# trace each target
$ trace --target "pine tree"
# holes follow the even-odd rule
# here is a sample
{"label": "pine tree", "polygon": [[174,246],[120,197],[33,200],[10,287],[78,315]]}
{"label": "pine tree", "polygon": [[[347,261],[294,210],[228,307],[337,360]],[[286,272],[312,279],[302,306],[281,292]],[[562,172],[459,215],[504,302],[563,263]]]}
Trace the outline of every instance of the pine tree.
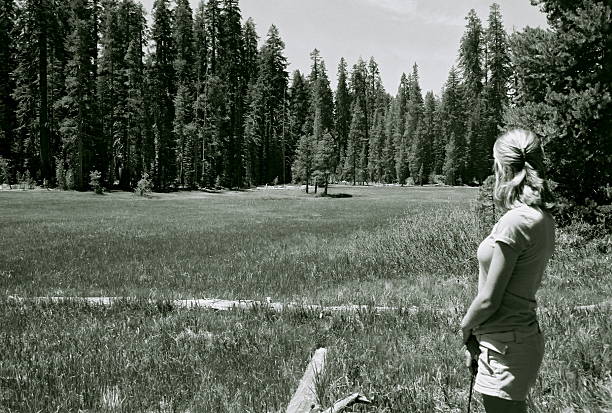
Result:
{"label": "pine tree", "polygon": [[385,114],[384,109],[377,108],[374,117],[370,134],[368,169],[368,175],[369,181],[376,182],[382,182],[385,170],[385,153],[384,153],[386,141],[387,141],[385,133]]}
{"label": "pine tree", "polygon": [[193,100],[189,86],[182,82],[178,86],[177,93],[174,100],[175,114],[173,124],[173,133],[176,138],[176,156],[177,178],[180,186],[194,188],[197,181],[196,169],[197,155],[199,155],[195,146],[197,139],[197,135],[192,113],[192,100]]}
{"label": "pine tree", "polygon": [[[359,180],[364,183],[367,172],[367,165],[369,149],[369,124],[370,110],[368,92],[368,71],[366,63],[361,58],[353,67],[351,74],[350,85],[353,117],[349,134],[349,144],[354,145],[350,150],[358,155],[354,161],[356,164],[354,172],[353,181]],[[356,120],[355,113],[359,113]],[[356,141],[354,137],[359,137]],[[353,137],[351,139],[351,132]]]}
{"label": "pine tree", "polygon": [[254,184],[268,183],[283,176],[283,168],[285,147],[285,142],[283,138],[283,125],[285,121],[285,104],[288,73],[286,71],[287,61],[283,55],[284,45],[277,28],[273,25],[268,32],[267,38],[259,53],[259,64],[257,81],[253,85],[249,93],[249,108],[246,116],[245,133],[245,139],[243,151],[251,160],[246,163],[246,176],[254,180]]}
{"label": "pine tree", "polygon": [[409,149],[405,142],[405,139],[402,138],[401,144],[396,147],[395,158],[396,177],[398,182],[403,186],[406,182],[406,180],[409,176]]}
{"label": "pine tree", "polygon": [[174,69],[178,83],[190,85],[193,80],[194,76],[193,68],[195,63],[195,50],[193,28],[194,28],[193,13],[188,0],[176,0],[176,6],[174,9],[173,41],[175,49]]}
{"label": "pine tree", "polygon": [[447,81],[444,88],[441,105],[440,114],[440,121],[442,128],[442,134],[448,137],[445,147],[445,158],[442,171],[446,178],[447,183],[451,185],[455,185],[461,182],[464,183],[463,178],[465,174],[466,156],[467,152],[465,138],[466,133],[465,114],[465,107],[463,93],[463,87],[459,82],[459,77],[454,67],[451,67]]}
{"label": "pine tree", "polygon": [[397,114],[398,116],[396,121],[399,126],[396,133],[403,137],[404,134],[404,129],[406,120],[407,102],[408,104],[409,94],[410,80],[408,76],[404,73],[402,73],[396,97],[398,101]]}
{"label": "pine tree", "polygon": [[143,74],[143,79],[142,86],[144,107],[143,108],[143,127],[142,131],[143,137],[142,157],[144,169],[151,179],[155,179],[156,163],[156,150],[155,141],[156,137],[155,118],[155,113],[156,109],[153,104],[156,98],[157,91],[156,89],[156,81],[154,78],[153,56],[149,53],[144,55]]}
{"label": "pine tree", "polygon": [[422,116],[418,125],[413,144],[413,148],[411,152],[411,173],[416,183],[421,184],[427,183],[429,177],[433,172],[434,167],[433,156],[433,150],[434,136],[436,125],[435,112],[436,114],[436,104],[433,92],[430,91],[426,94]]}
{"label": "pine tree", "polygon": [[383,175],[382,180],[386,183],[392,183],[397,181],[397,174],[395,164],[395,151],[397,146],[401,144],[401,139],[399,133],[399,98],[392,98],[388,105],[384,122],[385,132],[385,141],[383,151]]}
{"label": "pine tree", "polygon": [[376,113],[384,110],[387,104],[388,98],[383,85],[378,64],[372,56],[368,61],[367,80],[367,97],[366,95],[369,116],[368,125],[371,131],[375,121]]}
{"label": "pine tree", "polygon": [[470,118],[468,122],[467,134],[465,138],[467,143],[465,158],[465,166],[462,170],[461,177],[463,183],[470,183],[474,177],[481,179],[483,172],[483,164],[486,169],[486,143],[482,132],[481,123],[482,123],[480,106],[485,72],[483,68],[483,56],[485,48],[483,31],[481,21],[472,8],[466,17],[466,30],[461,40],[458,63],[462,73],[465,92],[466,106],[475,109],[470,111]]}
{"label": "pine tree", "polygon": [[468,99],[476,99],[482,91],[484,74],[483,67],[484,38],[483,33],[482,24],[474,9],[471,9],[466,17],[466,30],[461,38],[458,62],[466,89]]}
{"label": "pine tree", "polygon": [[254,84],[249,91],[250,106],[245,119],[244,137],[242,158],[245,166],[245,185],[249,187],[258,185],[261,180],[261,173],[263,169],[262,130],[261,103],[262,97]]}
{"label": "pine tree", "polygon": [[49,137],[49,128],[48,115],[49,111],[48,92],[48,53],[49,23],[51,12],[51,6],[47,0],[40,0],[38,6],[38,18],[39,22],[38,39],[38,72],[40,109],[39,114],[39,137],[40,159],[40,171],[42,180],[48,182],[52,179],[52,164],[51,151]]}
{"label": "pine tree", "polygon": [[333,115],[334,111],[333,96],[327,74],[325,63],[318,50],[316,49],[311,52],[310,56],[312,62],[310,75],[308,79],[309,83],[311,108],[310,109],[310,118],[314,128],[314,113],[319,110],[321,131],[332,131],[334,127],[334,120]]}
{"label": "pine tree", "polygon": [[127,35],[119,20],[119,6],[116,0],[105,0],[103,4],[103,10],[100,28],[101,34],[101,49],[98,61],[99,67],[97,81],[97,93],[99,114],[102,127],[102,133],[105,143],[101,152],[104,169],[100,171],[104,179],[112,183],[119,177],[121,187],[125,189],[129,186],[129,174],[124,164],[127,147],[127,128],[124,116],[127,102],[127,91],[125,87],[125,66],[124,61],[127,48]]}
{"label": "pine tree", "polygon": [[458,140],[456,134],[452,133],[450,134],[445,150],[445,158],[443,168],[443,172],[447,185],[456,185],[460,178],[461,173],[460,172],[462,163],[461,158],[463,156],[463,152],[457,144]]}
{"label": "pine tree", "polygon": [[[312,135],[314,140],[313,145],[315,149],[315,182],[318,182],[319,178],[326,183],[329,179],[331,172],[330,168],[335,169],[336,164],[335,149],[336,146],[331,134],[334,129],[334,115],[333,96],[327,75],[325,63],[318,50],[316,48],[311,54],[311,72],[308,80],[310,95],[310,104],[308,120],[306,124],[306,133]],[[317,190],[317,186],[315,183],[315,194]],[[329,153],[333,154],[330,159]],[[330,139],[326,138],[328,134]]]}
{"label": "pine tree", "polygon": [[419,83],[418,67],[416,63],[413,66],[413,70],[409,79],[406,110],[406,119],[404,133],[405,144],[408,149],[408,162],[411,176],[415,182],[421,182],[421,178],[419,172],[422,165],[422,161],[425,154],[421,153],[424,147],[421,141],[424,137],[424,131],[421,124],[423,120],[423,99],[421,89]]}
{"label": "pine tree", "polygon": [[441,100],[436,100],[435,105],[435,111],[433,115],[434,123],[432,131],[433,137],[431,158],[432,160],[432,175],[442,175],[445,157],[447,140],[442,122],[444,115],[443,111],[444,107]]}
{"label": "pine tree", "polygon": [[336,151],[334,138],[330,132],[326,132],[316,141],[313,161],[316,175],[324,185],[324,195],[327,195],[328,189],[329,178],[336,168],[336,164],[335,157]]}
{"label": "pine tree", "polygon": [[151,34],[151,39],[154,45],[154,50],[152,54],[152,71],[154,90],[153,110],[155,145],[155,167],[154,184],[158,189],[165,190],[172,184],[176,175],[176,163],[175,138],[173,132],[174,108],[174,98],[176,94],[174,65],[175,57],[175,46],[172,34],[172,22],[173,16],[168,4],[168,0],[155,0],[153,7],[153,24]]}
{"label": "pine tree", "polygon": [[49,113],[48,117],[51,157],[55,159],[56,178],[62,182],[55,182],[63,189],[67,188],[66,172],[68,168],[66,161],[66,156],[63,145],[63,137],[61,131],[61,123],[65,116],[62,101],[67,94],[66,87],[67,67],[70,56],[68,49],[68,39],[71,33],[70,20],[70,2],[53,2],[53,12],[50,20],[48,56],[48,87]]}
{"label": "pine tree", "polygon": [[257,74],[258,44],[258,40],[259,38],[257,34],[255,24],[252,18],[248,18],[242,27],[243,47],[242,62],[244,82],[244,93],[248,88],[248,86],[256,80]]}
{"label": "pine tree", "polygon": [[[259,56],[258,47],[258,37],[253,19],[249,18],[244,24],[242,28],[242,42],[243,46],[241,62],[242,79],[241,94],[244,105],[243,109],[245,121],[245,127],[243,132],[242,149],[242,166],[245,173],[253,168],[246,164],[248,160],[244,155],[247,150],[247,120],[249,108],[247,104],[248,102],[249,92],[254,86],[257,80],[258,70],[258,60]],[[294,144],[287,144],[286,158],[288,167],[286,173],[286,179],[291,180],[291,171],[290,167],[292,163],[294,153],[293,152]],[[245,175],[243,181],[249,185],[255,183],[251,177]],[[289,141],[291,141],[291,135],[289,135]]]}
{"label": "pine tree", "polygon": [[467,124],[466,135],[466,142],[468,149],[466,156],[466,172],[463,176],[463,183],[470,183],[475,179],[481,184],[491,171],[489,160],[493,149],[488,147],[486,132],[487,121],[486,120],[486,102],[481,95],[477,100],[473,101],[470,106],[470,113]]}
{"label": "pine tree", "polygon": [[516,82],[513,103],[504,118],[507,127],[521,127],[530,129],[543,137],[548,159],[548,176],[558,184],[555,191],[567,199],[568,203],[588,207],[580,209],[593,211],[591,217],[606,213],[603,208],[597,211],[598,206],[612,203],[609,184],[612,180],[612,141],[609,134],[612,129],[612,65],[610,57],[610,40],[612,36],[612,6],[607,0],[582,0],[578,1],[540,0],[538,4],[547,15],[552,30],[526,28],[523,32],[513,34],[511,38],[512,61]]}
{"label": "pine tree", "polygon": [[306,193],[309,193],[309,184],[311,176],[313,172],[314,160],[314,154],[315,150],[314,145],[315,141],[312,136],[302,135],[299,140],[296,151],[294,163],[292,165],[292,174],[295,182],[305,182],[306,186]]}
{"label": "pine tree", "polygon": [[[308,121],[310,106],[310,94],[307,82],[302,74],[296,70],[293,74],[291,84],[288,93],[288,114],[286,136],[286,155],[288,164],[293,165],[295,159],[298,142],[302,136],[306,134],[308,127],[307,123]],[[292,181],[292,176],[289,176],[289,180]]]}
{"label": "pine tree", "polygon": [[226,114],[220,121],[219,128],[221,132],[221,160],[223,165],[222,176],[224,184],[230,187],[242,186],[243,177],[243,169],[241,157],[244,121],[244,110],[242,68],[243,39],[242,35],[241,16],[237,0],[223,0],[223,5],[220,16],[221,26],[218,48],[218,74],[225,88],[225,95],[226,99],[225,106]]}
{"label": "pine tree", "polygon": [[211,185],[214,179],[211,169],[211,160],[209,130],[210,123],[208,120],[209,115],[208,88],[209,73],[208,50],[208,27],[206,13],[207,8],[203,0],[201,0],[195,12],[193,33],[194,41],[194,71],[195,92],[193,114],[197,133],[195,146],[197,154],[197,163],[194,158],[195,166],[195,172],[197,181],[202,186],[207,186]]}
{"label": "pine tree", "polygon": [[[52,158],[49,135],[49,123],[48,78],[47,74],[48,68],[49,32],[51,18],[53,14],[52,6],[49,0],[28,0],[23,2],[17,21],[17,29],[16,64],[13,79],[17,80],[12,95],[17,105],[15,114],[17,126],[14,137],[12,133],[6,134],[4,139],[11,138],[14,142],[12,150],[14,155],[17,173],[27,171],[32,177],[49,182],[52,178],[51,170],[52,164]],[[7,5],[5,22],[11,13],[11,7]],[[7,87],[11,85],[10,78]],[[7,53],[11,50],[8,45]],[[12,63],[7,59],[7,64]],[[11,28],[9,23],[7,29]]]}
{"label": "pine tree", "polygon": [[15,173],[21,174],[28,170],[31,176],[36,176],[39,166],[39,159],[37,146],[38,134],[39,93],[38,72],[38,37],[37,32],[39,23],[37,5],[34,0],[30,0],[23,3],[17,19],[16,30],[17,34],[16,49],[16,65],[14,73],[15,88],[12,96],[16,103],[16,127],[13,139],[12,155]]}
{"label": "pine tree", "polygon": [[96,3],[85,0],[72,0],[70,22],[72,29],[68,42],[68,50],[71,56],[67,66],[66,89],[67,94],[63,101],[65,116],[61,123],[61,127],[68,166],[72,172],[75,188],[83,191],[89,184],[89,175],[92,170],[102,170],[105,150],[99,131],[96,83],[97,69],[97,20]]}
{"label": "pine tree", "polygon": [[14,0],[2,0],[0,3],[0,157],[7,159],[12,158],[11,151],[14,139],[14,131],[16,127],[16,103],[12,95],[15,89],[15,82],[11,75],[16,68],[16,52],[14,39],[17,33],[15,29],[16,9]]}
{"label": "pine tree", "polygon": [[[242,162],[245,176],[243,183],[249,186],[257,184],[258,180],[253,175],[253,171],[260,168],[254,167],[253,162],[257,158],[252,152],[255,145],[249,140],[253,135],[253,119],[248,117],[254,115],[249,110],[248,104],[250,91],[254,89],[258,74],[258,61],[259,57],[258,46],[258,37],[253,19],[249,18],[243,25],[242,30],[242,42],[243,46],[242,55],[242,84],[241,95],[245,104],[244,111],[245,122],[243,134],[242,146],[241,150],[242,154]],[[286,136],[283,129],[283,137],[286,148],[285,158],[286,164],[285,178],[291,182],[291,167],[294,157],[294,149],[298,139],[298,134],[294,135],[289,131]],[[291,123],[290,119],[285,121]],[[285,105],[285,110],[289,109]]]}
{"label": "pine tree", "polygon": [[197,88],[198,92],[196,117],[202,149],[202,186],[214,187],[223,173],[222,154],[221,150],[223,146],[222,138],[221,119],[225,113],[225,94],[224,85],[219,75],[219,46],[222,30],[221,6],[219,0],[209,0],[204,7],[202,2],[196,16],[196,41],[199,59],[198,67],[203,66],[199,71],[199,82]]}
{"label": "pine tree", "polygon": [[481,176],[490,173],[488,167],[492,161],[492,148],[503,122],[503,115],[508,102],[508,87],[511,75],[509,47],[506,33],[503,26],[501,13],[499,5],[495,3],[491,5],[486,34],[487,66],[487,81],[484,90],[484,100],[482,106],[482,128],[486,145],[487,164]]}
{"label": "pine tree", "polygon": [[173,125],[173,132],[176,139],[176,161],[178,182],[181,186],[194,187],[197,182],[197,163],[200,155],[193,114],[194,98],[192,92],[194,88],[194,74],[193,69],[195,62],[195,51],[193,31],[193,20],[192,11],[188,0],[176,0],[176,5],[174,13],[173,40],[175,47],[174,69],[177,81],[177,93],[174,100],[175,114]]}
{"label": "pine tree", "polygon": [[361,160],[362,155],[361,150],[363,142],[366,138],[365,130],[366,118],[360,105],[355,100],[353,103],[351,126],[349,132],[347,150],[343,167],[343,178],[352,182],[354,186],[358,179],[363,176],[364,173],[361,169],[362,165]]}
{"label": "pine tree", "polygon": [[205,7],[204,13],[204,17],[206,32],[206,39],[208,52],[207,59],[208,61],[209,75],[216,75],[218,68],[218,61],[219,45],[222,29],[220,0],[208,0]]}
{"label": "pine tree", "polygon": [[146,24],[143,7],[132,0],[124,0],[121,5],[123,25],[127,28],[127,34],[128,44],[125,56],[124,67],[124,78],[126,82],[126,89],[127,99],[125,107],[126,133],[126,142],[123,155],[125,172],[121,176],[123,184],[132,188],[145,172],[150,172],[146,162],[145,149],[145,136],[146,130],[144,76],[143,50],[146,39]]}
{"label": "pine tree", "polygon": [[339,163],[342,158],[343,159],[346,153],[347,143],[351,119],[351,114],[350,110],[351,106],[351,98],[347,83],[347,65],[345,59],[341,58],[338,66],[337,81],[337,87],[335,95],[334,117],[335,130],[335,134],[337,141],[338,154],[336,155]]}

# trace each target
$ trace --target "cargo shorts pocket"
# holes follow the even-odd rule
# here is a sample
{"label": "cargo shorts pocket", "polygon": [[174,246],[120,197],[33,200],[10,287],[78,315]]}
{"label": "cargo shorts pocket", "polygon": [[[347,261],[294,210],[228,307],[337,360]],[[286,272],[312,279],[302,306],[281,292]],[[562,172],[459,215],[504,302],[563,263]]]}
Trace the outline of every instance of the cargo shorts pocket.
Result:
{"label": "cargo shorts pocket", "polygon": [[504,360],[509,348],[508,344],[496,340],[486,339],[482,339],[480,342],[481,357],[482,365],[490,374],[501,374],[506,368],[506,364]]}

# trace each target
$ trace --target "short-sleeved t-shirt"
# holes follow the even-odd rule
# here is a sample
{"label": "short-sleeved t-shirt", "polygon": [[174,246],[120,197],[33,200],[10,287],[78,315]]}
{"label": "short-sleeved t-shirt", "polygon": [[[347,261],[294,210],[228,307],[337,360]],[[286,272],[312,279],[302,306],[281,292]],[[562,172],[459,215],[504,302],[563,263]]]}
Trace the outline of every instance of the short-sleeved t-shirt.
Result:
{"label": "short-sleeved t-shirt", "polygon": [[555,227],[553,218],[549,213],[537,208],[531,207],[523,204],[506,212],[497,223],[488,237],[483,240],[478,249],[477,256],[481,272],[486,275],[488,272],[496,242],[500,242],[506,244],[518,253],[518,257],[498,310],[488,320],[473,330],[478,334],[515,330],[528,329],[537,322],[536,311],[537,305],[535,295],[541,283],[545,267],[554,250],[555,244]]}

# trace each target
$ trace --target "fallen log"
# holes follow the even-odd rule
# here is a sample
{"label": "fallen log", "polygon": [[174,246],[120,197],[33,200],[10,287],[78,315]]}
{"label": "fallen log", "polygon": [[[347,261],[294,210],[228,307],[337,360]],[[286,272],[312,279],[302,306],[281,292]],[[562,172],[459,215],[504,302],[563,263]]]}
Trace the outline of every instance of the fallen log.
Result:
{"label": "fallen log", "polygon": [[601,303],[588,305],[574,307],[575,310],[582,311],[603,310],[612,310],[612,300],[608,300]]}
{"label": "fallen log", "polygon": [[[284,303],[250,300],[197,299],[179,299],[175,300],[151,299],[144,300],[151,304],[156,304],[163,303],[171,306],[174,308],[202,308],[223,311],[238,309],[248,310],[256,308],[268,309],[273,311],[280,312],[287,310],[300,310],[314,311],[323,313],[340,312],[356,312],[363,311],[386,312],[395,311],[415,313],[419,309],[416,307],[398,307],[376,306],[361,305],[327,306],[290,303]],[[55,296],[47,297],[21,298],[22,297],[9,296],[9,298],[18,301],[26,300],[27,301],[60,303],[63,302],[80,302],[88,304],[109,306],[117,302],[143,301],[134,297],[59,297]]]}
{"label": "fallen log", "polygon": [[[267,301],[247,300],[201,299],[178,299],[174,300],[154,299],[145,299],[146,302],[155,305],[163,304],[175,308],[195,308],[210,309],[220,311],[227,311],[237,309],[249,310],[259,308],[279,312],[286,310],[302,310],[318,312],[322,314],[337,312],[373,312],[377,313],[390,312],[408,313],[413,314],[419,311],[418,306],[402,307],[357,305],[324,306],[320,305],[289,303],[283,303]],[[59,303],[64,302],[80,302],[89,304],[110,306],[117,302],[142,302],[143,300],[136,297],[37,297],[29,298],[14,296],[8,296],[9,300]],[[603,310],[608,311],[612,310],[612,299],[601,303],[595,304],[571,307],[570,309],[581,311]],[[463,313],[463,309],[458,308],[438,309],[437,312]],[[539,311],[543,313],[547,313],[555,309],[541,307]]]}
{"label": "fallen log", "polygon": [[327,351],[325,348],[318,348],[315,352],[310,362],[307,367],[305,372],[287,408],[286,413],[309,413],[317,408],[316,383],[317,377],[323,373]]}

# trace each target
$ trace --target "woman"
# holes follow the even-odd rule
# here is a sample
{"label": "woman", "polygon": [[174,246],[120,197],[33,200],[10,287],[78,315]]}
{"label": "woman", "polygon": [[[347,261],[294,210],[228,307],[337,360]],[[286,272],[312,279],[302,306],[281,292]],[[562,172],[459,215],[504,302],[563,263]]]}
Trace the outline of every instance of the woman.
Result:
{"label": "woman", "polygon": [[554,222],[548,210],[551,205],[552,197],[545,180],[543,166],[543,152],[538,138],[531,132],[515,128],[498,138],[493,148],[495,177],[494,200],[506,212],[497,223],[488,237],[482,241],[477,252],[479,268],[478,294],[471,304],[461,324],[464,342],[467,346],[470,359],[477,359],[478,368],[474,390],[482,394],[486,412],[526,412],[526,397],[535,380],[543,357],[544,341],[537,322],[535,294],[539,287],[546,265],[554,250],[555,236]]}

